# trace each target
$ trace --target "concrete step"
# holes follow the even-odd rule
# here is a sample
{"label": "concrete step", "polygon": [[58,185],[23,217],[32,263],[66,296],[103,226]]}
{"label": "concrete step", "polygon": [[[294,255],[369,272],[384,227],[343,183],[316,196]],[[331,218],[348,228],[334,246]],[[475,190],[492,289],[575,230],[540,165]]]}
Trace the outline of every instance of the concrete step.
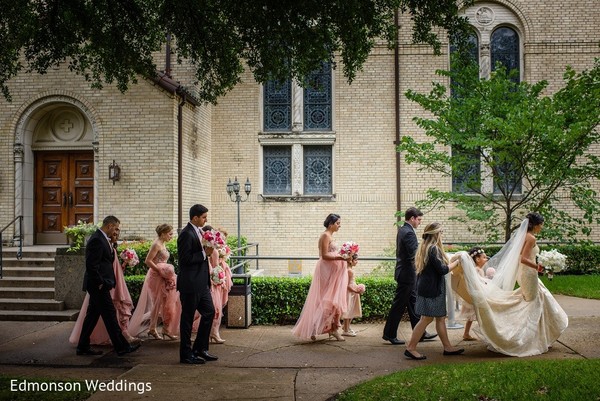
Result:
{"label": "concrete step", "polygon": [[25,257],[21,259],[17,259],[16,257],[3,258],[2,263],[3,269],[9,267],[54,267],[55,262],[54,257]]}
{"label": "concrete step", "polygon": [[54,299],[54,295],[55,291],[54,287],[49,288],[21,287],[0,287],[0,298],[12,298],[35,299]]}
{"label": "concrete step", "polygon": [[54,277],[8,277],[4,276],[2,280],[0,280],[0,288],[6,288],[10,287],[15,288],[46,288],[50,287],[54,288]]}
{"label": "concrete step", "polygon": [[16,310],[39,311],[62,311],[65,309],[65,305],[63,301],[58,301],[51,299],[33,299],[11,298],[0,298],[0,310],[10,310],[14,311]]}
{"label": "concrete step", "polygon": [[22,277],[54,277],[54,267],[3,267],[3,278]]}
{"label": "concrete step", "polygon": [[76,321],[79,311],[80,310],[72,309],[59,311],[39,311],[17,310],[12,311],[8,310],[0,310],[0,321]]}
{"label": "concrete step", "polygon": [[[22,252],[22,258],[52,258],[52,260],[57,253],[54,251],[48,251],[36,250],[29,248],[30,249],[25,248]],[[3,259],[10,258],[16,258],[18,250],[16,248],[12,248],[8,249],[3,247],[2,254]]]}

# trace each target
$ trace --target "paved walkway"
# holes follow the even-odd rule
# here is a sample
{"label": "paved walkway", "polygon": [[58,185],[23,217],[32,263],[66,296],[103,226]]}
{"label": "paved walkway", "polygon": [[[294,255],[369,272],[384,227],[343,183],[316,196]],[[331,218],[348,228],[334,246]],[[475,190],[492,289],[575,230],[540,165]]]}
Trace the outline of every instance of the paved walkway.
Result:
{"label": "paved walkway", "polygon": [[[221,336],[227,340],[225,344],[211,345],[210,352],[220,356],[218,361],[196,366],[178,364],[178,342],[147,339],[137,352],[122,358],[117,357],[107,346],[105,355],[96,357],[76,356],[74,348],[67,341],[74,322],[1,322],[0,327],[0,369],[4,375],[55,378],[57,382],[67,379],[103,380],[116,386],[141,386],[145,389],[141,395],[131,387],[128,391],[98,391],[89,399],[93,401],[108,400],[138,400],[151,398],[170,401],[196,399],[213,400],[326,400],[343,390],[364,381],[397,371],[429,364],[511,360],[515,359],[490,352],[479,342],[462,342],[462,329],[449,330],[450,341],[467,349],[463,356],[443,357],[440,340],[422,343],[419,350],[429,357],[425,362],[408,360],[402,355],[405,346],[394,346],[381,340],[383,324],[353,324],[359,335],[344,342],[331,341],[323,336],[315,342],[305,343],[295,340],[291,334],[291,326],[252,326],[247,329],[222,329]],[[549,353],[525,359],[600,358],[600,301],[556,296],[570,317],[569,327]],[[410,325],[403,321],[399,333],[406,339],[410,334]]]}

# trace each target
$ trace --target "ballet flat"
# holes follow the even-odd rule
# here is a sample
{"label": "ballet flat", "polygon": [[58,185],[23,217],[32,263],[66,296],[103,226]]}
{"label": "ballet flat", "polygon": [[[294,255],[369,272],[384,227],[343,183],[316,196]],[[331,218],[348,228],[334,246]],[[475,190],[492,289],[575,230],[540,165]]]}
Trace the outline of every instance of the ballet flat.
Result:
{"label": "ballet flat", "polygon": [[163,338],[157,333],[156,329],[150,329],[147,334],[148,334],[148,337],[153,337],[158,340],[162,340]]}
{"label": "ballet flat", "polygon": [[444,350],[443,353],[443,355],[457,355],[462,354],[465,350],[463,348],[452,351],[448,351]]}
{"label": "ballet flat", "polygon": [[417,356],[415,355],[411,352],[407,350],[405,350],[404,353],[405,356],[411,359],[416,360],[425,360],[426,358],[426,356],[425,355]]}
{"label": "ballet flat", "polygon": [[226,341],[220,338],[218,338],[215,336],[210,336],[210,341],[215,343],[218,344],[222,344]]}
{"label": "ballet flat", "polygon": [[351,337],[356,337],[357,333],[353,330],[348,330],[350,331],[346,331],[342,332],[342,336]]}
{"label": "ballet flat", "polygon": [[178,336],[172,335],[168,333],[163,330],[162,332],[163,338],[169,338],[171,340],[178,340],[179,338]]}
{"label": "ballet flat", "polygon": [[336,331],[329,333],[329,338],[331,339],[332,337],[336,339],[338,341],[345,341],[345,339]]}

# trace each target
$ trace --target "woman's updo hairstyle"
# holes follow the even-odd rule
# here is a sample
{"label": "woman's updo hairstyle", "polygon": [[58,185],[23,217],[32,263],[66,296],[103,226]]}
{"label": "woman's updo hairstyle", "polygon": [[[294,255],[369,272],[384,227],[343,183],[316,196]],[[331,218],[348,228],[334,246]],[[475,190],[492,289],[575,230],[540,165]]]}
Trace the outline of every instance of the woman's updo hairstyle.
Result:
{"label": "woman's updo hairstyle", "polygon": [[331,225],[337,222],[340,218],[341,217],[337,214],[334,214],[332,213],[328,215],[323,224],[324,224],[324,227],[327,228]]}
{"label": "woman's updo hairstyle", "polygon": [[167,224],[162,224],[158,226],[157,226],[155,230],[159,237],[160,236],[170,232],[174,229],[173,228],[171,225]]}
{"label": "woman's updo hairstyle", "polygon": [[531,231],[534,227],[543,223],[544,221],[544,217],[540,214],[536,212],[531,212],[526,215],[526,217],[528,220],[528,231]]}

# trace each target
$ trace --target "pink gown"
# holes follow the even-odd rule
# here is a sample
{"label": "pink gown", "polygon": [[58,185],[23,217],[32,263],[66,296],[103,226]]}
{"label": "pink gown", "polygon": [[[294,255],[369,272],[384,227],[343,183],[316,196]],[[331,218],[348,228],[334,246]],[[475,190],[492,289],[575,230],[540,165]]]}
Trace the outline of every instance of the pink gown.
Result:
{"label": "pink gown", "polygon": [[166,263],[170,255],[166,249],[158,251],[153,261],[161,272],[161,274],[150,268],[147,272],[139,299],[129,325],[129,333],[134,336],[137,336],[146,330],[151,327],[156,327],[159,321],[162,321],[164,331],[172,335],[179,335],[179,327],[181,311],[181,305],[178,292],[176,289],[176,283],[177,277],[173,265]]}
{"label": "pink gown", "polygon": [[[222,259],[218,257],[218,251],[215,249],[209,260],[211,266],[210,269],[211,275],[213,270],[212,267],[214,260],[218,260],[219,265],[223,268],[225,275],[224,282],[221,284],[215,284],[211,279],[211,295],[215,311],[213,322],[218,321],[220,325],[223,314],[223,309],[228,301],[228,295],[233,284],[232,279],[232,273],[227,263]],[[201,317],[196,311],[192,329],[192,332],[197,333]]]}
{"label": "pink gown", "polygon": [[[340,260],[327,260],[320,258],[317,263],[307,297],[299,319],[291,332],[296,336],[303,339],[308,339],[315,335],[328,333],[337,330],[340,326],[340,320],[343,314],[347,309],[347,289],[348,283],[347,262]],[[331,241],[328,252],[338,253],[338,247]]]}
{"label": "pink gown", "polygon": [[[362,317],[361,294],[354,292],[358,290],[358,286],[355,281],[354,275],[354,271],[348,267],[348,279],[347,304],[347,310],[342,316],[343,319],[352,319],[358,317]],[[350,291],[351,288],[354,291]]]}
{"label": "pink gown", "polygon": [[[128,332],[128,326],[132,315],[133,305],[132,300],[124,279],[123,270],[118,258],[116,249],[113,251],[115,255],[113,265],[116,283],[115,288],[110,291],[112,300],[116,310],[118,323],[125,337],[129,337]],[[80,312],[75,325],[69,338],[69,342],[73,344],[78,343],[83,323],[89,303],[89,294],[86,293]],[[107,345],[111,343],[110,338],[101,317],[90,337],[90,344],[99,345]]]}

